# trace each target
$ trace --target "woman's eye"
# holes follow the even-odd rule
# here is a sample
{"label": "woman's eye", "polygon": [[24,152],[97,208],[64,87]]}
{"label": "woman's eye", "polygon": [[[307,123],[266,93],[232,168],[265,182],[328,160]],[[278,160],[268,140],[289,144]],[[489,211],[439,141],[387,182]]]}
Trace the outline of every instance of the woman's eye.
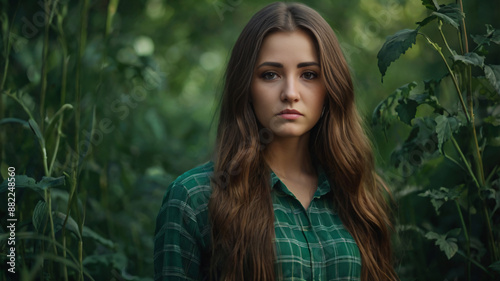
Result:
{"label": "woman's eye", "polygon": [[273,80],[277,78],[277,74],[273,72],[266,72],[261,75],[265,80]]}
{"label": "woman's eye", "polygon": [[317,77],[316,73],[312,72],[307,72],[303,73],[303,78],[307,80],[311,80]]}

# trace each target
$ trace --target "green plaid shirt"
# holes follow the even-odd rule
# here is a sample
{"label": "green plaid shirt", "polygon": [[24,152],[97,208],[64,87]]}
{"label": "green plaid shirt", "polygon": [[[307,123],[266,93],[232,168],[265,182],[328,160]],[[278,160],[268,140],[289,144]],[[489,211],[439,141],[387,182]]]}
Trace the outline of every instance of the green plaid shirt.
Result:
{"label": "green plaid shirt", "polygon": [[[335,211],[329,182],[324,172],[320,168],[317,190],[307,211],[272,171],[271,173],[272,197],[274,210],[275,242],[277,256],[275,262],[277,280],[343,280],[360,280],[361,272],[361,259],[359,250],[353,238],[344,227]],[[208,216],[208,203],[211,193],[210,178],[213,172],[213,163],[209,162],[185,173],[176,179],[167,189],[157,218],[154,245],[154,256],[155,280],[208,280],[208,273],[210,254],[211,234]]]}

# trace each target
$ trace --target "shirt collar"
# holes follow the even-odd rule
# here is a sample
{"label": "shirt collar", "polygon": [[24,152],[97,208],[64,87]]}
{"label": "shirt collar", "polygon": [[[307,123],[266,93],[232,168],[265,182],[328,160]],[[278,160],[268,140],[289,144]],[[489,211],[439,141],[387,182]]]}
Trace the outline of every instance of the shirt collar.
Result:
{"label": "shirt collar", "polygon": [[[331,189],[329,181],[324,170],[321,166],[317,166],[318,180],[318,184],[317,189],[313,197],[318,198],[328,193]],[[271,181],[271,187],[274,188],[278,189],[285,193],[289,195],[293,195],[286,187],[275,173],[272,170],[270,171],[271,175],[270,179]]]}

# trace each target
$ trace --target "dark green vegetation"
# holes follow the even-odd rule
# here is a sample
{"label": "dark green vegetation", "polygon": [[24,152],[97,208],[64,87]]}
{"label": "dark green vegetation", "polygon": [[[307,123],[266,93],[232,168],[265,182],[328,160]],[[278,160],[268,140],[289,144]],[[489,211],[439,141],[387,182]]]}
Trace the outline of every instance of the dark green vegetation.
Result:
{"label": "dark green vegetation", "polygon": [[[434,0],[423,0],[423,5],[430,11],[428,16],[418,23],[416,29],[404,29],[387,38],[378,55],[378,66],[383,78],[389,65],[416,43],[417,37],[423,37],[424,44],[428,44],[429,50],[438,53],[447,70],[421,82],[412,82],[400,87],[377,106],[373,114],[373,124],[386,130],[397,119],[412,128],[405,141],[392,152],[391,161],[403,177],[390,179],[393,187],[402,186],[394,189],[403,214],[399,217],[397,228],[401,238],[401,250],[415,253],[409,256],[410,264],[402,263],[400,277],[413,276],[421,280],[429,280],[437,277],[451,279],[461,275],[463,280],[498,280],[500,276],[500,216],[498,212],[500,204],[500,66],[489,63],[490,48],[500,48],[500,32],[487,23],[483,34],[470,36],[474,41],[469,43],[461,1],[441,6]],[[422,216],[423,211],[414,198],[415,194],[431,201],[436,213]],[[422,28],[431,24],[438,31],[440,42],[428,35]],[[420,247],[426,239],[434,242],[437,248],[422,252]],[[434,272],[422,271],[420,266],[440,266],[444,264],[447,269]],[[443,25],[451,25],[451,29],[444,31]],[[456,37],[454,45],[448,42]],[[436,253],[438,248],[444,253]]]}
{"label": "dark green vegetation", "polygon": [[[0,218],[0,279],[45,280],[152,280],[152,245],[155,217],[167,184],[184,171],[209,159],[213,140],[220,81],[230,48],[249,17],[268,2],[236,0],[131,1],[63,0],[16,1],[0,0],[1,39],[0,78]],[[303,1],[319,11],[336,30],[352,68],[360,110],[368,122],[376,107],[372,136],[377,153],[379,171],[392,187],[397,204],[396,229],[397,270],[403,280],[494,280],[499,244],[499,130],[498,80],[500,60],[497,13],[500,9],[498,1],[464,1],[468,36],[463,33],[463,18],[459,6],[440,7],[431,1],[360,0],[352,1]],[[15,276],[7,271],[10,251],[8,193],[15,193],[16,210]],[[388,34],[393,34],[403,27],[414,27],[418,20],[417,28],[397,33],[380,53],[380,71],[386,74],[382,85],[377,68],[377,54]],[[9,167],[15,168],[16,189],[9,190]],[[409,47],[407,53],[387,69]]]}

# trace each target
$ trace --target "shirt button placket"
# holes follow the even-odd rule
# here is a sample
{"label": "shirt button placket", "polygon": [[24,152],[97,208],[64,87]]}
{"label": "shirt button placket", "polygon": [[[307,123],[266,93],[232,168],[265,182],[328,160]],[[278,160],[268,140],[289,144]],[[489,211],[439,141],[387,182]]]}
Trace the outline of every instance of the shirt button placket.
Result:
{"label": "shirt button placket", "polygon": [[[305,211],[301,213],[301,221],[303,233],[307,243],[310,257],[310,262],[311,274],[307,280],[320,280],[321,270],[320,268],[316,268],[315,265],[319,262],[321,262],[321,250],[317,248],[320,243],[318,240],[311,223],[309,216],[309,212]],[[316,247],[312,247],[312,245],[316,245]]]}

